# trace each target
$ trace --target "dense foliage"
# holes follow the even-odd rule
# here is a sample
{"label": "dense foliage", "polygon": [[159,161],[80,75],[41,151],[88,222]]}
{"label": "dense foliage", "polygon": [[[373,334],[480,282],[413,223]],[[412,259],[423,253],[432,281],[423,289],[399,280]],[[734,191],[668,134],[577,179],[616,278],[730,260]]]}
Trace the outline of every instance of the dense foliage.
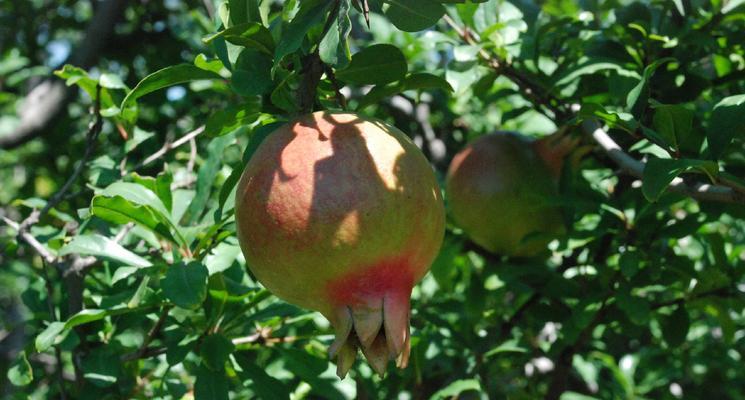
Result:
{"label": "dense foliage", "polygon": [[[71,1],[4,1],[0,7],[0,250],[0,397],[21,398],[429,398],[603,399],[608,398],[745,398],[745,276],[745,2],[740,0],[604,1],[265,0]],[[233,190],[247,159],[277,124],[305,111],[346,109],[387,121],[409,134],[425,153],[443,184],[449,160],[472,139],[502,128],[541,138],[558,131],[581,142],[561,172],[558,204],[569,229],[543,255],[525,260],[492,255],[475,246],[452,221],[431,272],[413,291],[411,365],[378,378],[367,364],[358,362],[345,380],[337,379],[326,353],[333,332],[321,315],[286,304],[266,291],[247,273],[235,234]]]}

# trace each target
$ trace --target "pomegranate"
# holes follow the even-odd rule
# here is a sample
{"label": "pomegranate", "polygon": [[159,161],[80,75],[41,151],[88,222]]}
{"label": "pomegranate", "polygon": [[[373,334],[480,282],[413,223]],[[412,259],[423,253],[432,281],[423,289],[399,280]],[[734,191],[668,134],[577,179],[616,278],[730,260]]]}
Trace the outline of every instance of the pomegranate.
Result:
{"label": "pomegranate", "polygon": [[264,140],[246,166],[237,190],[236,215],[238,238],[248,266],[258,280],[277,296],[296,305],[321,312],[333,325],[337,337],[329,349],[331,359],[336,359],[338,376],[344,377],[354,362],[359,347],[375,371],[382,375],[389,361],[396,360],[399,367],[407,365],[410,350],[409,303],[412,286],[425,275],[438,251],[444,235],[444,205],[434,174],[423,154],[401,131],[380,121],[349,113],[316,112],[299,118],[279,128]]}
{"label": "pomegranate", "polygon": [[535,143],[517,134],[506,132],[498,132],[480,137],[468,145],[454,157],[449,168],[446,184],[449,209],[454,220],[474,242],[490,252],[517,257],[534,257],[543,251],[552,237],[565,232],[559,208],[552,204],[556,193],[556,181],[546,162],[542,160],[535,148]]}

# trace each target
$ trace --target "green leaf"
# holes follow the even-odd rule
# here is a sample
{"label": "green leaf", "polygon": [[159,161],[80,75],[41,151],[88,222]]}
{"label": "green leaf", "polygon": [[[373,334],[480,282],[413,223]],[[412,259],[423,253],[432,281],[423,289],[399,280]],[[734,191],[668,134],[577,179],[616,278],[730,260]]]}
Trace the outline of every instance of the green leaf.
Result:
{"label": "green leaf", "polygon": [[561,394],[560,400],[599,400],[599,398],[591,396],[586,395],[579,393],[571,391],[567,391]]}
{"label": "green leaf", "polygon": [[196,193],[183,218],[187,225],[196,223],[202,215],[207,204],[216,177],[221,168],[223,151],[230,142],[234,140],[232,136],[222,136],[212,140],[207,147],[207,158],[204,164],[200,168],[197,175],[196,188]]}
{"label": "green leaf", "polygon": [[87,72],[83,69],[70,64],[66,64],[59,70],[54,71],[54,75],[64,79],[67,86],[77,85],[87,93],[90,98],[95,98],[96,92],[97,92],[96,87],[98,82],[89,76]]}
{"label": "green leaf", "polygon": [[339,8],[337,17],[330,29],[319,45],[319,55],[322,61],[337,68],[343,68],[350,62],[350,52],[347,39],[351,31],[352,26],[349,16],[350,0],[341,0],[339,4]]}
{"label": "green leaf", "polygon": [[271,56],[275,49],[275,43],[270,31],[265,27],[258,23],[252,22],[239,25],[226,29],[203,39],[204,44],[210,44],[217,39],[222,38],[226,41],[235,45],[257,50],[264,54]]}
{"label": "green leaf", "polygon": [[654,107],[655,113],[653,119],[653,126],[656,131],[672,148],[676,150],[680,148],[680,143],[686,140],[687,136],[692,132],[693,112],[680,105],[667,105],[661,104]]}
{"label": "green leaf", "polygon": [[120,196],[109,197],[98,195],[93,198],[90,209],[92,215],[94,215],[106,221],[118,224],[125,224],[129,222],[134,222],[144,227],[166,239],[174,243],[180,243],[172,234],[167,223],[163,222],[157,215],[157,211],[148,206],[137,205]]}
{"label": "green leaf", "polygon": [[147,187],[137,183],[133,183],[120,181],[112,184],[103,189],[99,194],[108,197],[120,196],[131,202],[136,204],[148,206],[161,214],[165,217],[169,215],[169,211],[165,206],[160,198],[156,195],[154,191]]}
{"label": "green leaf", "polygon": [[58,254],[62,256],[70,254],[76,254],[93,256],[105,258],[113,260],[129,266],[144,268],[152,266],[149,261],[126,249],[113,240],[98,234],[76,235],[72,241],[60,249]]}
{"label": "green leaf", "polygon": [[640,80],[641,78],[637,72],[626,70],[623,66],[611,61],[604,59],[594,59],[583,59],[579,61],[577,65],[569,69],[561,69],[557,71],[557,76],[552,78],[555,80],[554,86],[561,87],[572,83],[577,79],[586,75],[591,75],[602,71],[613,70],[624,76],[633,76]]}
{"label": "green leaf", "polygon": [[229,400],[229,382],[224,371],[215,372],[203,365],[198,368],[196,375],[196,380],[194,386],[194,400]]}
{"label": "green leaf", "polygon": [[79,312],[68,319],[65,323],[64,327],[67,331],[77,326],[91,322],[97,321],[102,319],[109,315],[110,310],[100,309],[84,309]]}
{"label": "green leaf", "polygon": [[243,103],[245,104],[231,105],[226,108],[218,110],[207,120],[205,128],[205,134],[209,137],[218,137],[232,132],[239,128],[246,126],[256,121],[259,115],[257,104],[251,103]]}
{"label": "green leaf", "polygon": [[690,321],[688,313],[685,308],[681,303],[671,315],[660,317],[660,324],[663,336],[669,348],[675,348],[681,345],[685,342],[690,325]]}
{"label": "green leaf", "polygon": [[430,400],[439,400],[451,398],[457,398],[462,393],[468,391],[472,391],[483,392],[480,383],[477,379],[460,379],[462,380],[457,380],[451,383],[444,388],[438,391],[430,397]]}
{"label": "green leaf", "polygon": [[745,94],[727,97],[720,101],[714,108],[710,118],[707,133],[707,137],[710,151],[713,157],[717,158],[721,156],[725,149],[734,138],[745,139]]}
{"label": "green leaf", "polygon": [[282,71],[276,75],[285,74],[287,75],[282,76],[280,82],[271,93],[270,98],[272,104],[290,114],[296,113],[298,110],[298,100],[294,88],[297,88],[299,79],[298,75],[295,71],[288,73],[282,69],[278,69]]}
{"label": "green leaf", "polygon": [[213,72],[202,69],[190,64],[183,64],[164,68],[153,73],[147,76],[137,84],[133,90],[127,94],[122,103],[120,108],[124,110],[142,96],[166,87],[182,83],[198,80],[222,79],[221,76]]}
{"label": "green leaf", "polygon": [[673,58],[668,57],[656,60],[651,64],[645,67],[640,82],[627,94],[627,108],[634,116],[638,117],[643,109],[646,107],[649,96],[649,81],[657,68],[666,62],[675,61],[675,59]]}
{"label": "green leaf", "polygon": [[117,382],[118,377],[121,371],[120,367],[121,365],[118,361],[119,354],[115,351],[113,347],[107,346],[103,346],[93,350],[85,356],[81,364],[84,377],[96,386],[104,388],[112,385]]}
{"label": "green leaf", "polygon": [[203,362],[206,367],[214,371],[223,371],[225,364],[235,348],[231,340],[219,333],[210,335],[204,338],[200,348],[200,354]]}
{"label": "green leaf", "polygon": [[131,132],[132,136],[126,141],[124,147],[126,152],[129,153],[142,143],[156,135],[152,132],[146,131],[136,126],[135,126],[133,131]]}
{"label": "green leaf", "polygon": [[192,261],[187,264],[183,262],[170,266],[165,276],[161,281],[161,286],[166,297],[174,304],[179,307],[187,309],[197,309],[206,298],[207,292],[207,285],[208,271],[206,267],[198,262]]}
{"label": "green leaf", "polygon": [[640,297],[631,295],[626,291],[621,290],[616,295],[616,303],[621,310],[625,313],[634,324],[640,325],[644,325],[648,323],[650,315],[650,310],[649,303]]}
{"label": "green leaf", "polygon": [[214,248],[214,249],[210,254],[206,256],[204,261],[210,275],[227,270],[233,263],[241,253],[240,247],[236,244],[221,243]]}
{"label": "green leaf", "polygon": [[[35,339],[35,347],[38,352],[44,352],[52,346],[61,342],[66,334],[64,322],[56,321],[49,324]],[[65,335],[61,335],[64,331]]]}
{"label": "green leaf", "polygon": [[283,58],[299,49],[308,31],[314,26],[320,24],[326,14],[333,3],[329,1],[307,0],[301,2],[301,8],[292,20],[284,30],[275,50],[274,59],[275,68]]}
{"label": "green leaf", "polygon": [[272,62],[271,57],[252,49],[245,49],[241,53],[236,61],[231,79],[231,84],[236,93],[242,96],[247,97],[265,94],[272,88],[273,84],[271,74]]}
{"label": "green leaf", "polygon": [[30,364],[27,359],[26,352],[22,350],[18,355],[10,367],[7,372],[7,377],[11,384],[18,386],[28,386],[33,380],[33,371]]}
{"label": "green leaf", "polygon": [[111,89],[128,89],[128,87],[126,86],[118,75],[107,73],[102,73],[99,79],[98,83],[101,87]]}
{"label": "green leaf", "polygon": [[390,7],[384,13],[394,25],[403,31],[412,32],[420,31],[435,25],[445,13],[445,8],[437,2],[430,0],[389,0]]}
{"label": "green leaf", "polygon": [[259,10],[259,6],[260,0],[228,0],[228,9],[230,13],[229,16],[230,22],[233,26],[242,24],[248,22],[261,22],[261,16]]}
{"label": "green leaf", "polygon": [[682,173],[694,168],[699,170],[710,176],[715,176],[718,172],[718,166],[715,162],[711,161],[687,159],[665,159],[654,157],[650,157],[643,172],[642,181],[642,191],[645,197],[650,201],[656,201],[675,178]]}
{"label": "green leaf", "polygon": [[216,73],[220,73],[224,67],[224,65],[220,59],[209,59],[203,54],[201,53],[196,56],[194,61],[194,65],[202,69]]}
{"label": "green leaf", "polygon": [[596,103],[583,103],[578,114],[581,119],[590,119],[597,118],[605,122],[612,127],[622,129],[628,132],[635,132],[639,125],[639,124],[629,113],[616,113],[611,111],[607,111],[604,107]]}
{"label": "green leaf", "polygon": [[382,84],[400,80],[404,78],[407,71],[407,64],[404,56],[400,50],[395,46],[388,44],[378,44],[367,47],[353,56],[348,67],[336,73],[338,79],[356,84]]}
{"label": "green leaf", "polygon": [[281,381],[269,375],[264,369],[260,367],[253,361],[244,356],[236,356],[237,361],[243,371],[238,371],[239,376],[245,381],[250,381],[250,388],[254,391],[258,398],[266,400],[285,400],[289,398],[291,393],[288,387]]}
{"label": "green leaf", "polygon": [[447,92],[453,92],[453,87],[444,78],[428,73],[414,73],[407,76],[402,82],[404,90],[436,89],[441,89]]}
{"label": "green leaf", "polygon": [[640,254],[636,251],[630,250],[632,251],[627,251],[621,254],[619,260],[619,266],[622,274],[628,279],[630,279],[638,273],[642,259]]}

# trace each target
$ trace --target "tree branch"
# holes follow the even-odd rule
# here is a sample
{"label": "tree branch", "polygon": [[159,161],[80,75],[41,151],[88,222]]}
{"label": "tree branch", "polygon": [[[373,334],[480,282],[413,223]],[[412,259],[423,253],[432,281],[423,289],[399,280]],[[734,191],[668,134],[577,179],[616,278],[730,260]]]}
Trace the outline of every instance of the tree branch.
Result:
{"label": "tree branch", "polygon": [[[618,166],[627,173],[638,178],[642,178],[645,166],[644,162],[637,160],[628,154],[614,141],[597,121],[592,120],[583,122],[583,128]],[[735,190],[728,186],[707,184],[703,183],[695,183],[689,184],[679,177],[676,177],[669,186],[669,190],[685,195],[698,200],[745,204],[745,194]]]}

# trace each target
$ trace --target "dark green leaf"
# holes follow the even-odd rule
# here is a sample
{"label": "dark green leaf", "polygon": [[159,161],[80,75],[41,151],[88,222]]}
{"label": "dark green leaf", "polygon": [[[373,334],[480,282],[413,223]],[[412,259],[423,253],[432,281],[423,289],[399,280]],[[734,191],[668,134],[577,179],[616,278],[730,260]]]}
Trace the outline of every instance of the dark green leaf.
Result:
{"label": "dark green leaf", "polygon": [[83,360],[81,365],[84,378],[91,382],[96,386],[101,387],[109,387],[117,382],[118,377],[120,373],[120,364],[118,361],[118,355],[111,346],[103,346],[91,351]]}
{"label": "dark green leaf", "polygon": [[707,133],[708,142],[710,151],[715,158],[721,156],[725,149],[734,138],[745,138],[745,94],[741,95],[727,97],[722,100],[715,106],[710,118]]}
{"label": "dark green leaf", "polygon": [[200,306],[202,302],[206,299],[208,271],[206,267],[198,262],[191,262],[187,263],[181,263],[170,266],[165,276],[161,281],[161,286],[166,297],[175,305],[187,309],[194,309]]}
{"label": "dark green leaf", "polygon": [[240,377],[244,380],[250,381],[250,387],[259,398],[267,400],[285,400],[289,398],[291,393],[289,388],[281,381],[267,374],[265,370],[257,365],[251,360],[244,356],[237,356],[237,361],[242,370],[238,372]]}
{"label": "dark green leaf", "polygon": [[245,104],[233,105],[224,109],[218,110],[208,119],[205,128],[205,135],[212,137],[221,136],[230,133],[255,121],[259,115],[257,105],[252,103],[243,103]]}
{"label": "dark green leaf", "polygon": [[224,365],[228,360],[228,358],[235,348],[231,340],[219,333],[206,336],[201,344],[200,351],[202,360],[205,366],[210,369],[218,372],[224,370]]}
{"label": "dark green leaf", "polygon": [[229,18],[231,23],[233,26],[242,24],[248,22],[261,22],[261,17],[259,11],[259,6],[260,0],[228,0],[228,8],[230,12]]}
{"label": "dark green leaf", "polygon": [[649,303],[642,298],[637,296],[634,296],[624,291],[619,291],[616,296],[616,303],[621,310],[625,313],[634,324],[640,325],[644,325],[648,323],[650,315],[650,310]]}
{"label": "dark green leaf", "polygon": [[402,82],[405,90],[435,89],[441,89],[447,92],[452,92],[453,90],[452,86],[444,78],[428,73],[413,73],[406,77]]}
{"label": "dark green leaf", "polygon": [[638,117],[647,104],[649,96],[649,81],[657,68],[667,62],[674,61],[674,59],[669,57],[656,60],[651,64],[645,67],[641,80],[638,83],[627,95],[627,108],[634,116]]}
{"label": "dark green leaf", "polygon": [[232,136],[222,136],[212,140],[207,147],[207,158],[204,164],[200,168],[198,172],[196,186],[196,193],[190,204],[184,217],[187,225],[193,224],[199,220],[207,204],[214,182],[215,178],[220,170],[223,152],[225,148],[230,142],[234,140]]}
{"label": "dark green leaf", "polygon": [[390,7],[384,13],[396,27],[404,31],[411,32],[415,32],[423,30],[436,24],[445,13],[445,8],[437,2],[430,0],[389,0]]}
{"label": "dark green leaf", "polygon": [[266,93],[272,88],[273,84],[271,74],[272,61],[270,57],[253,49],[244,49],[236,61],[231,81],[231,85],[237,94],[246,97],[254,96]]}
{"label": "dark green leaf", "polygon": [[659,317],[663,336],[669,348],[676,348],[684,343],[689,329],[690,322],[688,313],[683,305],[679,305],[671,315]]}
{"label": "dark green leaf", "polygon": [[397,47],[389,44],[378,44],[367,47],[353,56],[348,68],[336,72],[337,77],[344,81],[357,84],[382,84],[400,80],[404,78],[407,70],[407,65],[404,56]]}
{"label": "dark green leaf", "polygon": [[619,266],[622,274],[628,279],[630,279],[638,273],[642,259],[640,254],[635,251],[626,251],[620,255],[619,262]]}
{"label": "dark green leaf", "polygon": [[642,191],[645,197],[650,201],[656,201],[674,179],[680,174],[692,168],[695,168],[704,172],[710,176],[715,176],[718,171],[718,167],[716,163],[712,161],[684,159],[663,159],[655,157],[650,157],[643,172],[642,183]]}
{"label": "dark green leaf", "polygon": [[679,105],[656,105],[653,121],[653,125],[657,133],[674,149],[679,149],[679,144],[686,140],[687,136],[691,134],[693,118],[693,112]]}
{"label": "dark green leaf", "polygon": [[198,368],[196,375],[196,380],[194,386],[194,400],[229,400],[229,382],[225,374],[225,371],[212,371],[203,365]]}

